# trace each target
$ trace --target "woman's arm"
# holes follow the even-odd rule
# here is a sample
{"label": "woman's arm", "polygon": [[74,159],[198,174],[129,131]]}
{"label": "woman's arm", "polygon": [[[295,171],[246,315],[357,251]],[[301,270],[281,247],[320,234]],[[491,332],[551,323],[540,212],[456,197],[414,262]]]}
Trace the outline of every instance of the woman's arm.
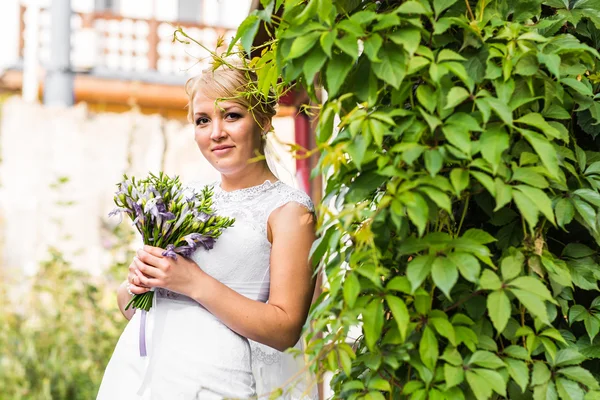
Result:
{"label": "woman's arm", "polygon": [[292,346],[298,341],[302,327],[306,319],[314,289],[313,271],[309,259],[310,248],[315,238],[313,215],[305,208],[293,202],[287,204],[272,212],[268,224],[272,239],[270,271],[270,294],[268,304],[249,299],[226,286],[202,271],[195,263],[182,257],[172,260],[161,256],[163,250],[148,246],[138,252],[137,273],[141,285],[149,287],[159,286],[184,294],[196,300],[231,329],[243,336],[282,351]]}
{"label": "woman's arm", "polygon": [[127,320],[131,320],[135,312],[135,308],[131,307],[127,310],[124,309],[132,297],[127,291],[127,285],[128,281],[126,280],[121,284],[117,290],[117,300],[120,311]]}

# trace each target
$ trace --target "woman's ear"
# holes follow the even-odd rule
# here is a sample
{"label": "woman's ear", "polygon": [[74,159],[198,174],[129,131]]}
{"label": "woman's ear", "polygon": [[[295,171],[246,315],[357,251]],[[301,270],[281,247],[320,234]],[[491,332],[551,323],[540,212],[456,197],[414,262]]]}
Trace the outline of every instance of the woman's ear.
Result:
{"label": "woman's ear", "polygon": [[261,124],[261,133],[262,135],[266,135],[272,128],[272,123],[270,119],[265,119]]}

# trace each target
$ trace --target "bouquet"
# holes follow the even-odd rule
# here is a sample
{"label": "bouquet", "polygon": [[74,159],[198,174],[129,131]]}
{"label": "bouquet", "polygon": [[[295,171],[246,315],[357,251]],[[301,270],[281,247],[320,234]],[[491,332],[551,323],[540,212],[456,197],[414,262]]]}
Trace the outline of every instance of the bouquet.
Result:
{"label": "bouquet", "polygon": [[[140,233],[145,244],[166,249],[162,255],[176,259],[177,255],[188,257],[199,247],[209,250],[213,248],[216,239],[222,234],[223,230],[233,225],[235,219],[213,215],[212,206],[212,189],[207,185],[198,193],[192,189],[182,187],[178,177],[171,178],[161,172],[158,176],[150,173],[148,177],[141,180],[131,179],[124,175],[124,180],[117,184],[118,190],[113,198],[117,206],[108,216],[118,215],[122,218],[123,212],[129,216]],[[127,310],[130,306],[147,311],[151,308],[154,292],[149,291],[139,295],[134,295],[131,301],[126,305]]]}

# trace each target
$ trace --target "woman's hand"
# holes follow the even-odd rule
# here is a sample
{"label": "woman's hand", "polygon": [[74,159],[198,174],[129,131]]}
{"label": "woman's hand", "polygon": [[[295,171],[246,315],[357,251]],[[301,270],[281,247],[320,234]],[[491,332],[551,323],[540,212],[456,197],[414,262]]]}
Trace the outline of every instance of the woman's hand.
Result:
{"label": "woman's hand", "polygon": [[161,255],[166,250],[159,248],[146,245],[143,249],[139,249],[134,260],[135,267],[133,271],[135,275],[135,279],[132,283],[146,291],[153,287],[161,287],[190,297],[197,281],[203,273],[196,263],[182,256],[177,256],[177,260]]}
{"label": "woman's hand", "polygon": [[137,273],[138,269],[137,264],[135,259],[130,263],[129,267],[129,271],[127,279],[127,283],[126,287],[129,295],[138,294],[142,294],[150,290],[149,288],[145,286],[141,283]]}

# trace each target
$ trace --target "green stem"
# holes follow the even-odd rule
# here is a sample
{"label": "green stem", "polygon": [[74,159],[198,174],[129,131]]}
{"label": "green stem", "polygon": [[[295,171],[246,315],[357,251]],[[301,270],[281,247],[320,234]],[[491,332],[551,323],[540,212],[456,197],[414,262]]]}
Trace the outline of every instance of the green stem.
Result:
{"label": "green stem", "polygon": [[457,235],[459,235],[460,234],[467,211],[469,204],[470,199],[470,195],[469,194],[466,198],[464,206],[461,217],[457,231]]}

